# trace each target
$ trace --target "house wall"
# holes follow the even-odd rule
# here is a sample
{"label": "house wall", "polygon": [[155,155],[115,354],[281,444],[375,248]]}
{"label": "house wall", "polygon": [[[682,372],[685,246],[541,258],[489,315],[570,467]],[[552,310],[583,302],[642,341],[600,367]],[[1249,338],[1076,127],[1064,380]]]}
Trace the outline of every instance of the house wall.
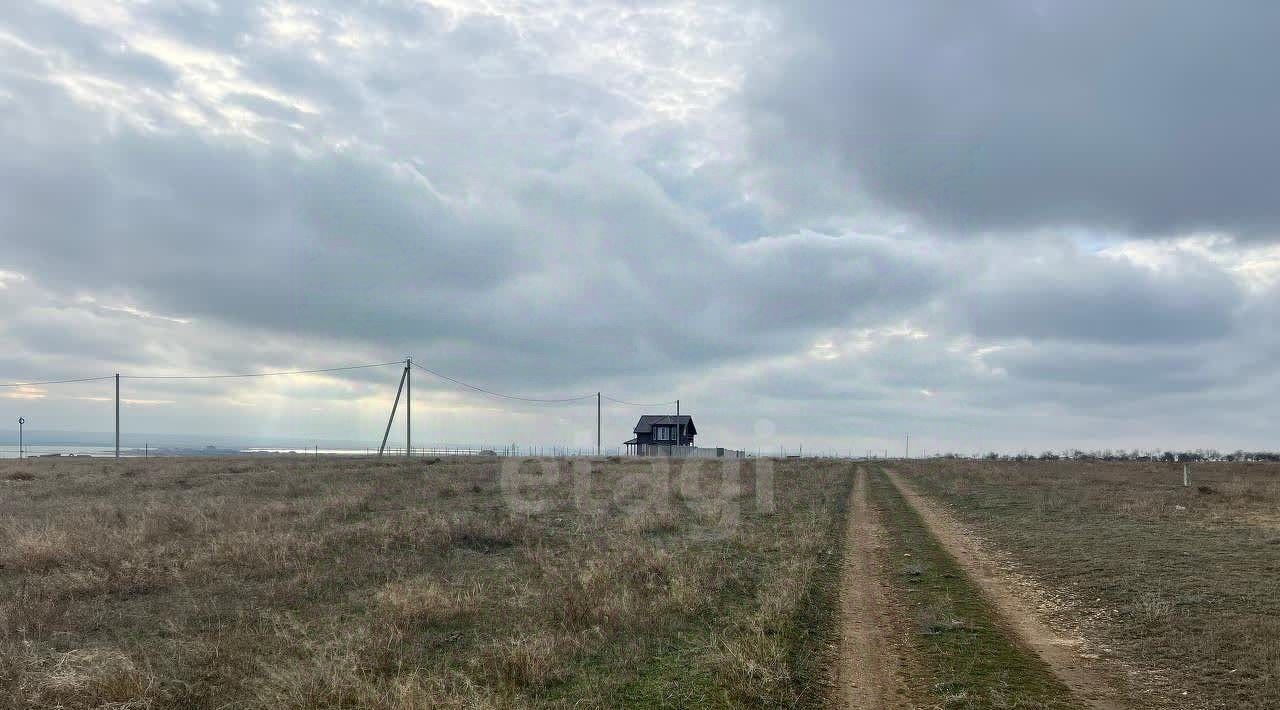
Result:
{"label": "house wall", "polygon": [[[637,443],[646,444],[670,445],[672,440],[658,440],[654,438],[652,433],[646,434],[637,434]],[[685,426],[686,431],[682,433],[680,444],[682,446],[691,446],[694,442],[694,436],[689,434]]]}

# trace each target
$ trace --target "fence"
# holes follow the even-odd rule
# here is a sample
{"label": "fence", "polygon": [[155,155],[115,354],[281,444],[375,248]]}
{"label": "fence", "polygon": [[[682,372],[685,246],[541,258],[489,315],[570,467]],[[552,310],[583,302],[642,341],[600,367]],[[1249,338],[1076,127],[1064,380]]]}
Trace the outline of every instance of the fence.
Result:
{"label": "fence", "polygon": [[636,444],[637,456],[671,457],[678,458],[747,458],[744,451],[721,448],[711,448],[688,446],[679,446],[648,444]]}

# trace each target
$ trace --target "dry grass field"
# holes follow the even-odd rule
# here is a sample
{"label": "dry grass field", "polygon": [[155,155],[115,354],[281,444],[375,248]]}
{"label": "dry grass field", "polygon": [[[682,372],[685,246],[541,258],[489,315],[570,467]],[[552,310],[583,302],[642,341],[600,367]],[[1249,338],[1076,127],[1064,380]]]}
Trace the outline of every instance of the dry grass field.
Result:
{"label": "dry grass field", "polygon": [[1058,710],[1081,708],[1280,708],[1280,465],[1199,464],[1190,488],[1181,486],[1181,466],[1154,463],[931,461],[876,465],[817,459],[743,462],[729,478],[715,461],[674,465],[635,460],[441,459],[400,460],[272,457],[251,459],[45,460],[0,462],[0,708],[382,708],[849,707]]}
{"label": "dry grass field", "polygon": [[1280,708],[1280,485],[1280,465],[1206,462],[1194,466],[1192,487],[1183,488],[1181,465],[1158,463],[933,461],[904,463],[896,467],[903,477],[958,516],[1000,556],[1010,573],[1025,581],[1025,590],[1041,597],[1040,610],[1061,628],[1075,630],[1090,643],[1083,653],[1098,656],[1100,664],[1119,670],[1132,696],[1145,707],[1194,708]]}
{"label": "dry grass field", "polygon": [[360,460],[283,458],[130,460],[52,459],[0,463],[0,708],[65,708],[772,707],[821,705],[832,654],[841,533],[851,477],[848,462],[792,461],[774,463],[774,511],[758,500],[753,462],[736,485],[724,486],[717,469],[663,472],[636,461],[594,461],[576,478],[564,464],[525,461],[517,477],[503,477],[499,459]]}

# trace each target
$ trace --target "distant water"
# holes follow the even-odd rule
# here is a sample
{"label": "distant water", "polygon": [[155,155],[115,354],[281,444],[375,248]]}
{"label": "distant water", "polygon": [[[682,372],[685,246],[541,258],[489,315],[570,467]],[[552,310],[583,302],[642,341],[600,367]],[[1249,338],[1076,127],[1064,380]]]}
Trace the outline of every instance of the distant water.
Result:
{"label": "distant water", "polygon": [[[24,448],[27,457],[35,457],[46,455],[59,454],[65,456],[72,456],[113,457],[115,452],[114,446],[53,445],[29,445]],[[19,447],[15,445],[0,446],[0,458],[19,458]],[[131,456],[132,452],[122,448],[121,457]]]}
{"label": "distant water", "polygon": [[[377,447],[366,448],[256,447],[239,449],[234,447],[218,447],[207,452],[202,447],[178,448],[152,446],[150,450],[151,455],[182,456],[225,455],[239,453],[248,455],[281,454],[340,456],[364,456],[377,454]],[[108,445],[52,445],[43,444],[24,446],[27,458],[52,455],[71,456],[114,457],[115,447]],[[504,450],[460,447],[415,447],[412,452],[416,456],[475,456],[493,453],[504,454]],[[19,447],[15,445],[0,445],[0,459],[13,459],[19,457]],[[144,449],[121,446],[121,457],[144,457]],[[404,448],[387,448],[387,455],[404,455]]]}
{"label": "distant water", "polygon": [[[378,453],[377,448],[359,449],[291,448],[251,448],[242,450],[244,453],[263,454],[305,454],[359,456],[374,455]],[[414,447],[413,452],[415,456],[434,455],[438,456],[447,455],[465,456],[470,455],[480,455],[485,450],[468,448],[420,448]],[[404,455],[404,448],[394,449],[388,448],[385,453]]]}
{"label": "distant water", "polygon": [[342,449],[309,447],[307,448],[251,448],[243,449],[241,453],[252,454],[300,454],[323,455],[360,456],[376,454],[378,449]]}
{"label": "distant water", "polygon": [[[51,455],[105,457],[114,457],[116,451],[113,446],[55,445],[34,445],[24,447],[27,458]],[[316,448],[258,448],[238,449],[231,447],[219,448],[208,453],[220,455],[226,455],[237,451],[245,454],[287,454],[291,453],[316,455]],[[330,449],[322,448],[317,452],[321,455],[366,455],[367,449]],[[11,446],[0,446],[0,459],[19,457],[19,446]],[[142,457],[147,453],[144,449],[128,448],[121,446],[121,457]],[[185,448],[179,449],[181,455],[199,456],[206,452],[198,447]],[[175,449],[164,447],[151,447],[150,452],[154,455],[161,453],[174,456]],[[370,452],[375,455],[378,451],[374,449]]]}

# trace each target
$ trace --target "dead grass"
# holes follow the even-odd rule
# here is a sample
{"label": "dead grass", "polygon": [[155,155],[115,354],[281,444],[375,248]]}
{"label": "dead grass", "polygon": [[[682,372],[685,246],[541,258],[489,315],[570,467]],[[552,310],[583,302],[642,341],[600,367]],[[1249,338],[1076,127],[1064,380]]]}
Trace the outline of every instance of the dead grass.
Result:
{"label": "dead grass", "polygon": [[1280,567],[1280,547],[1272,543],[1280,534],[1280,465],[1211,463],[1194,464],[1191,487],[1182,486],[1182,465],[1157,463],[947,461],[903,469],[923,490],[939,498],[1005,554],[1013,571],[1033,581],[1045,596],[1045,609],[1062,626],[1080,631],[1106,661],[1129,670],[1130,679],[1152,706],[1184,708],[1280,708],[1280,589],[1272,581]]}
{"label": "dead grass", "polygon": [[28,666],[21,675],[23,679],[39,681],[32,683],[19,683],[16,692],[19,698],[35,707],[62,708],[98,708],[106,706],[120,709],[149,707],[150,703],[147,699],[156,683],[154,675],[123,651],[107,648],[75,649],[37,659],[28,659]]}
{"label": "dead grass", "polygon": [[[522,515],[505,500],[497,459],[363,460],[266,457],[108,462],[88,459],[0,462],[0,708],[441,708],[722,706],[801,705],[821,695],[824,641],[821,562],[835,544],[848,466],[824,462],[778,462],[775,514],[755,509],[754,477],[747,471],[737,486],[721,488],[716,475],[685,477],[626,460],[594,461],[589,505],[579,506],[570,477],[552,478],[540,493],[554,503],[535,515]],[[658,500],[646,499],[648,489],[667,492]],[[685,479],[699,484],[680,493]]]}
{"label": "dead grass", "polygon": [[584,645],[576,635],[542,631],[527,635],[510,637],[493,641],[481,649],[473,664],[488,681],[500,688],[511,688],[520,689],[544,687],[551,683],[567,679],[574,654]]}
{"label": "dead grass", "polygon": [[450,585],[446,582],[427,576],[420,576],[409,579],[393,581],[384,586],[374,594],[382,618],[388,623],[410,628],[471,621],[479,611],[485,592],[480,583]]}

